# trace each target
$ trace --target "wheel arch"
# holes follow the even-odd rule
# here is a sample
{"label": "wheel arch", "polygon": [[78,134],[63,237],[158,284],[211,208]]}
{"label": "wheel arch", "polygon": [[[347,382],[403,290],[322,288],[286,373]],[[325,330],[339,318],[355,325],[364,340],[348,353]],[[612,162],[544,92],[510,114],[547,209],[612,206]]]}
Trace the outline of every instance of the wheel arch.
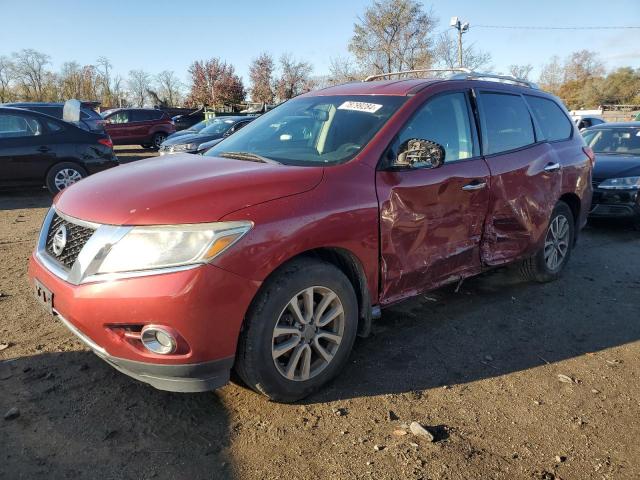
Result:
{"label": "wheel arch", "polygon": [[307,250],[299,253],[289,258],[272,271],[264,280],[263,285],[274,275],[291,262],[301,258],[313,259],[325,262],[333,265],[345,274],[352,286],[356,295],[358,306],[358,336],[365,337],[369,335],[371,330],[372,316],[373,318],[371,299],[364,269],[361,262],[353,253],[346,249],[338,247],[323,247]]}
{"label": "wheel arch", "polygon": [[559,201],[566,203],[569,207],[573,215],[574,219],[574,233],[575,231],[574,240],[574,245],[577,240],[579,230],[580,219],[581,201],[577,194],[572,192],[568,192],[560,196]]}

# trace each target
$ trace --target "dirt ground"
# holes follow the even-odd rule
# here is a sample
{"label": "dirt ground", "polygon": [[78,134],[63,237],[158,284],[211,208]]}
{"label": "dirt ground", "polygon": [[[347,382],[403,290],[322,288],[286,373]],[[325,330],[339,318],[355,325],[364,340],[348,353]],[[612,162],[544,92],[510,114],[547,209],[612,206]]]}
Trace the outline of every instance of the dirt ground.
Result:
{"label": "dirt ground", "polygon": [[[0,416],[15,407],[20,410],[17,419],[0,419],[0,478],[201,479],[231,478],[236,479],[640,479],[640,234],[621,224],[594,225],[585,230],[564,277],[556,283],[540,285],[521,282],[511,270],[501,270],[465,282],[457,293],[451,286],[386,310],[368,339],[358,339],[347,370],[322,392],[296,405],[276,405],[235,383],[208,394],[175,394],[158,391],[120,374],[85,349],[63,326],[43,312],[33,297],[26,278],[26,264],[51,197],[36,191],[0,195],[0,344],[10,345],[0,352]],[[406,432],[411,421],[420,422],[436,435],[434,443]]]}

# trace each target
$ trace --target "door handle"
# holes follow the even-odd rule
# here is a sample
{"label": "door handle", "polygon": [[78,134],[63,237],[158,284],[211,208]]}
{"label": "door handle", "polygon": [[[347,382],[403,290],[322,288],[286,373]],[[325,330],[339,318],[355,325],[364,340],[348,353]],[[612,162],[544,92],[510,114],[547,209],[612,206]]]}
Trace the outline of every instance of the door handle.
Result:
{"label": "door handle", "polygon": [[557,171],[561,169],[561,165],[558,163],[549,163],[544,167],[544,171],[547,172],[553,172]]}
{"label": "door handle", "polygon": [[37,149],[39,151],[37,152],[45,153],[50,151],[51,150],[50,148],[45,146],[42,146]]}
{"label": "door handle", "polygon": [[462,190],[467,191],[474,191],[482,189],[486,187],[487,186],[486,182],[480,182],[476,181],[476,182],[468,184],[462,187]]}

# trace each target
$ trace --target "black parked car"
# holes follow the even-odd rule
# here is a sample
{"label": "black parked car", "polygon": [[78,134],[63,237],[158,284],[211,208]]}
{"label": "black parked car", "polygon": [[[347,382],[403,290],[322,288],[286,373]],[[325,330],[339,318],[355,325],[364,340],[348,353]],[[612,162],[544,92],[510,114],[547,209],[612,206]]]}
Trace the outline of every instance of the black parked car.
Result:
{"label": "black parked car", "polygon": [[205,119],[204,112],[204,108],[202,108],[188,114],[177,115],[172,117],[172,121],[177,131],[187,129],[198,123]]}
{"label": "black parked car", "polygon": [[596,161],[593,171],[593,197],[590,215],[594,217],[615,217],[632,219],[640,225],[640,122],[628,122],[626,123],[605,123],[586,129],[582,133],[587,144],[594,152],[596,156]]}
{"label": "black parked car", "polygon": [[[30,102],[22,102],[18,103],[7,103],[0,106],[23,108],[52,116],[61,120],[63,119],[63,113],[64,103]],[[104,132],[104,121],[100,114],[91,108],[86,104],[81,104],[79,126],[89,131],[100,132]]]}
{"label": "black parked car", "polygon": [[200,153],[204,150],[200,145],[210,141],[226,137],[239,130],[258,117],[238,116],[225,116],[212,119],[207,126],[198,132],[186,135],[181,135],[164,141],[160,147],[159,151],[161,155],[176,153]]}
{"label": "black parked car", "polygon": [[46,185],[52,193],[56,193],[74,183],[91,174],[118,165],[118,160],[114,154],[112,141],[106,133],[90,132],[48,115],[18,108],[0,107],[0,187],[35,185]]}

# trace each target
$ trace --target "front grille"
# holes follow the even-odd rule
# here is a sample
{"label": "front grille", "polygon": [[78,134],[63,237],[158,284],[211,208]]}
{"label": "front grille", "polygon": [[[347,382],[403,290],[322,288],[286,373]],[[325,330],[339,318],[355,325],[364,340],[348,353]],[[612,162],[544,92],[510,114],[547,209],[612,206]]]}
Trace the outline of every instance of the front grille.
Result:
{"label": "front grille", "polygon": [[[80,252],[94,232],[94,229],[78,225],[65,220],[57,214],[54,214],[47,233],[46,246],[46,250],[49,255],[65,267],[69,269],[72,267]],[[66,243],[59,256],[55,254],[53,248],[53,240],[56,233],[63,224],[66,229]]]}

